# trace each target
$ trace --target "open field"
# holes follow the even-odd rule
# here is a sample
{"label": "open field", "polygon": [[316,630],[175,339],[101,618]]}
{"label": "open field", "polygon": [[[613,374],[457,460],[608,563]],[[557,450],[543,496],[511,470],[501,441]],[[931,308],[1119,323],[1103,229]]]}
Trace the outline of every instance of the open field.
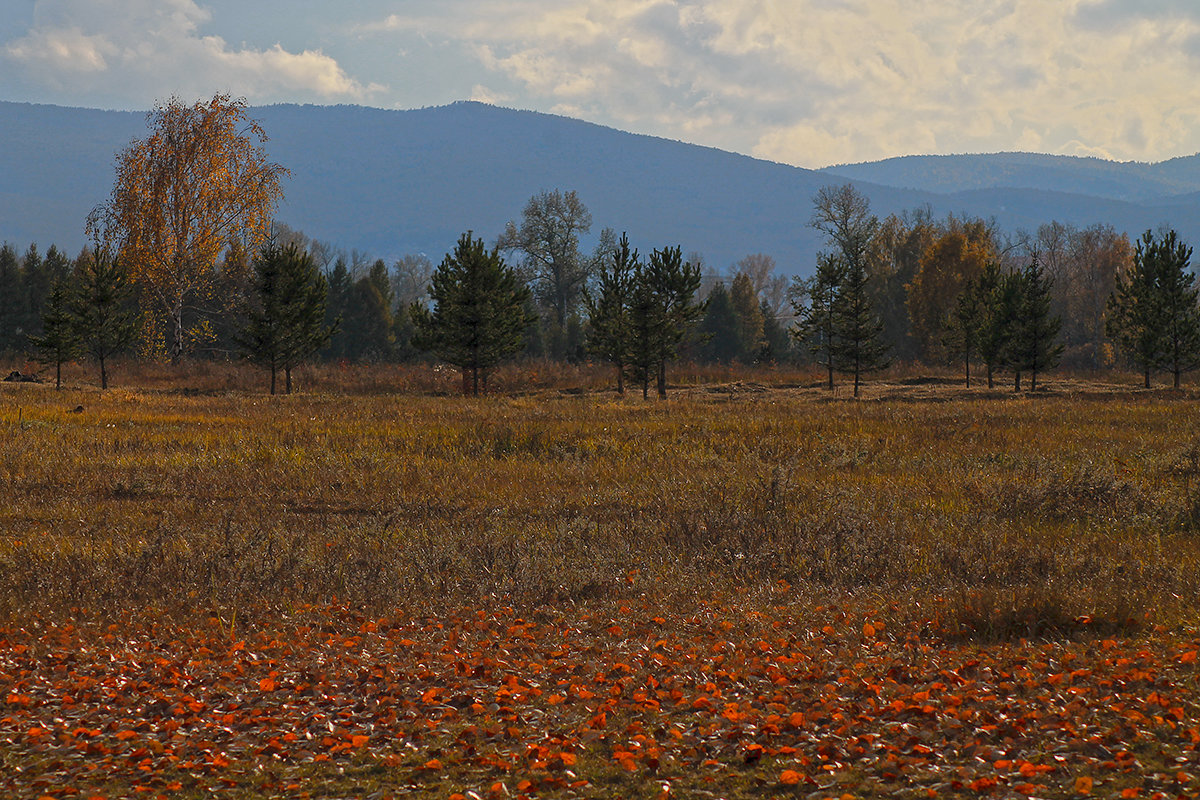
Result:
{"label": "open field", "polygon": [[683,388],[663,402],[546,388],[476,401],[428,393],[453,390],[455,376],[432,376],[419,394],[325,392],[270,398],[228,386],[242,378],[212,373],[185,391],[166,385],[108,391],[0,384],[0,793],[33,796],[335,796],[385,794],[636,797],[683,796],[974,796],[1185,795],[1200,790],[1200,663],[1200,422],[1194,393],[1129,391],[1116,385],[1059,380],[1034,396],[961,389],[948,378],[874,383],[857,403],[794,380],[772,388],[748,381]]}

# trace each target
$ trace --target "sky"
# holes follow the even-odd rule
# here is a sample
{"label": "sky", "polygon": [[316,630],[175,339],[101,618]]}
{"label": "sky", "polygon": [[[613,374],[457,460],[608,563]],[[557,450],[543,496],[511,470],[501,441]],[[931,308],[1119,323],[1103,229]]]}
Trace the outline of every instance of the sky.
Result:
{"label": "sky", "polygon": [[1023,151],[1155,162],[1200,151],[1200,3],[1195,0],[342,0],[0,0],[0,100],[141,111],[174,95],[189,102],[224,92],[258,105],[287,102],[408,109],[472,100],[569,116],[617,128],[700,144],[809,168],[907,155]]}

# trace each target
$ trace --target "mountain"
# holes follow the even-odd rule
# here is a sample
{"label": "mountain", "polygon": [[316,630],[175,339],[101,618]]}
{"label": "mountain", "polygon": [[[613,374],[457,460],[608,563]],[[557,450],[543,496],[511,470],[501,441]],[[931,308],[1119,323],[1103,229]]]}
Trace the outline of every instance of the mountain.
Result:
{"label": "mountain", "polygon": [[830,167],[824,172],[883,185],[944,194],[972,190],[1007,189],[1032,189],[1076,194],[1137,203],[1160,203],[1173,196],[1200,191],[1200,156],[1192,156],[1159,163],[1116,162],[1099,159],[1027,153],[999,153],[980,155],[910,156]]}
{"label": "mountain", "polygon": [[[908,158],[812,171],[676,141],[624,132],[569,118],[465,102],[435,108],[395,111],[349,106],[269,106],[250,109],[269,135],[269,156],[292,170],[277,218],[313,237],[389,259],[420,251],[438,261],[466,229],[493,240],[537,191],[575,189],[593,214],[592,239],[606,226],[625,232],[640,250],[679,243],[685,253],[700,252],[713,267],[724,268],[750,252],[770,253],[786,273],[808,274],[822,242],[807,225],[813,195],[821,186],[852,179],[880,216],[928,205],[937,217],[950,213],[995,217],[1004,230],[1032,229],[1051,219],[1082,225],[1103,222],[1134,234],[1163,223],[1175,226],[1188,241],[1200,241],[1200,164],[1194,157],[1151,165],[1020,154]],[[0,102],[0,238],[23,248],[30,241],[76,251],[83,243],[86,214],[109,195],[115,153],[147,131],[145,114]]]}

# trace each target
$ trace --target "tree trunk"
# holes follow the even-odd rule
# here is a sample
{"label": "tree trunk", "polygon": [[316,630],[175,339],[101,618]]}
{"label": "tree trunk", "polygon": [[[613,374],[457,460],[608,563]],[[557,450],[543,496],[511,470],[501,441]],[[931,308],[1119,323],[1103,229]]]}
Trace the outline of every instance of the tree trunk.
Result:
{"label": "tree trunk", "polygon": [[965,380],[966,388],[970,388],[970,358],[968,353],[964,358],[964,364]]}
{"label": "tree trunk", "polygon": [[1014,392],[1021,392],[1021,373],[1019,370],[1014,372]]}
{"label": "tree trunk", "polygon": [[987,385],[989,389],[994,389],[994,379],[993,366],[989,363],[987,366]]}
{"label": "tree trunk", "polygon": [[101,374],[102,390],[106,390],[108,388],[106,367],[104,355],[102,353],[99,357],[99,362]]}
{"label": "tree trunk", "polygon": [[1144,371],[1144,388],[1149,389],[1151,388],[1150,367],[1147,365]]}
{"label": "tree trunk", "polygon": [[659,363],[657,382],[657,390],[659,398],[665,398],[667,394],[665,374],[665,360]]}
{"label": "tree trunk", "polygon": [[171,317],[172,331],[172,340],[170,344],[171,365],[178,365],[181,361],[183,346],[183,310],[181,302],[172,309]]}
{"label": "tree trunk", "polygon": [[56,364],[56,390],[61,390],[61,367],[62,361],[57,359]]}
{"label": "tree trunk", "polygon": [[276,392],[276,368],[274,364],[272,364],[270,370],[271,375],[270,384],[270,394],[275,396]]}
{"label": "tree trunk", "polygon": [[291,368],[289,367],[285,367],[285,393],[290,395],[292,391]]}
{"label": "tree trunk", "polygon": [[479,397],[479,370],[478,366],[472,366],[472,397]]}
{"label": "tree trunk", "polygon": [[1173,388],[1178,390],[1181,386],[1181,371],[1177,364],[1173,372]]}

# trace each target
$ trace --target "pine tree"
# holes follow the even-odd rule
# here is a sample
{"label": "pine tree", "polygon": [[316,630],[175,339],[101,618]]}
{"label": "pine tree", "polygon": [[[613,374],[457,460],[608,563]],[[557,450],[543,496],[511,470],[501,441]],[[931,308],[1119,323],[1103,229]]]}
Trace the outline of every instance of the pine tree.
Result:
{"label": "pine tree", "polygon": [[1143,372],[1145,388],[1150,388],[1152,370],[1161,364],[1165,351],[1165,340],[1163,300],[1159,288],[1159,271],[1155,253],[1157,246],[1151,231],[1147,231],[1136,245],[1133,266],[1128,276],[1119,277],[1115,288],[1107,303],[1105,329],[1107,336],[1115,341],[1118,346]]}
{"label": "pine tree", "polygon": [[786,327],[780,323],[769,303],[765,299],[760,302],[760,311],[763,316],[764,347],[762,357],[763,361],[774,363],[790,359],[792,354],[791,337]]}
{"label": "pine tree", "polygon": [[22,334],[24,318],[24,307],[20,265],[16,250],[9,243],[2,243],[0,247],[0,351],[15,350],[24,343]]}
{"label": "pine tree", "polygon": [[589,317],[588,352],[616,367],[618,394],[625,395],[624,379],[631,348],[631,306],[633,298],[633,279],[640,266],[639,255],[635,248],[631,252],[627,235],[623,234],[615,249],[606,260],[600,263],[597,273],[596,293],[584,292],[584,301]]}
{"label": "pine tree", "polygon": [[659,329],[655,338],[657,346],[657,390],[659,397],[666,397],[666,363],[677,357],[679,348],[695,323],[704,312],[705,304],[695,302],[695,295],[701,284],[702,276],[698,265],[683,260],[681,248],[678,246],[652,250],[644,275],[659,304],[658,314]]}
{"label": "pine tree", "polygon": [[681,248],[677,246],[654,250],[646,262],[638,265],[634,271],[632,297],[630,305],[631,334],[629,367],[634,378],[642,386],[643,398],[647,398],[650,379],[655,378],[659,397],[666,397],[666,364],[677,356],[680,347],[705,309],[705,303],[695,303],[695,296],[702,279],[699,265],[683,260]]}
{"label": "pine tree", "polygon": [[1023,371],[1030,372],[1030,391],[1036,391],[1038,373],[1056,365],[1063,349],[1056,341],[1062,322],[1061,317],[1051,314],[1051,283],[1046,277],[1036,252],[1018,279],[1019,295],[1016,315],[1008,349],[1008,360],[1015,373],[1015,390],[1020,391],[1020,376]]}
{"label": "pine tree", "polygon": [[873,310],[868,291],[868,275],[862,258],[854,258],[847,263],[839,289],[833,303],[833,335],[832,340],[834,360],[853,374],[854,387],[853,392],[855,397],[859,396],[860,378],[863,373],[885,368],[888,364],[888,345],[882,338],[883,324]]}
{"label": "pine tree", "polygon": [[972,357],[978,347],[985,308],[984,299],[981,295],[981,276],[970,278],[958,297],[948,319],[943,339],[943,343],[948,353],[953,357],[962,357],[966,387],[970,389],[971,381],[970,369]]}
{"label": "pine tree", "polygon": [[800,291],[793,303],[799,319],[799,325],[792,332],[797,340],[808,344],[811,353],[818,364],[827,370],[828,390],[834,389],[834,371],[839,368],[837,338],[837,298],[843,279],[844,274],[840,260],[829,254],[820,254],[814,276],[801,284]]}
{"label": "pine tree", "polygon": [[413,343],[462,369],[464,393],[478,396],[488,370],[501,360],[519,351],[524,343],[526,329],[537,320],[529,310],[531,294],[500,256],[498,249],[486,250],[482,239],[476,240],[469,231],[460,237],[454,252],[446,256],[431,278],[430,295],[433,302],[432,309],[414,303],[410,308],[416,332]]}
{"label": "pine tree", "polygon": [[254,261],[254,298],[248,311],[246,327],[236,335],[235,340],[249,360],[270,370],[270,393],[275,395],[277,371],[285,372],[285,390],[289,395],[292,390],[291,371],[329,341],[332,331],[325,321],[328,290],[326,281],[311,255],[293,243],[282,247],[270,240],[260,251]]}
{"label": "pine tree", "polygon": [[63,363],[71,360],[78,355],[81,345],[80,332],[75,318],[71,311],[70,305],[71,297],[70,288],[64,280],[54,282],[43,308],[41,320],[42,334],[29,336],[30,342],[37,352],[37,358],[40,363],[46,364],[53,363],[56,369],[56,389],[61,389],[61,368]]}
{"label": "pine tree", "polygon": [[976,346],[981,360],[985,366],[988,389],[994,388],[994,373],[1006,365],[1014,321],[1017,317],[1021,293],[1020,276],[1002,273],[996,262],[990,262],[976,281],[976,286],[979,320]]}
{"label": "pine tree", "polygon": [[128,348],[133,342],[137,332],[135,315],[127,308],[131,293],[128,275],[122,264],[106,247],[98,246],[83,255],[77,263],[76,274],[76,290],[68,305],[77,327],[83,349],[96,359],[100,368],[102,389],[108,389],[107,361],[111,356]]}
{"label": "pine tree", "polygon": [[744,349],[743,331],[740,318],[724,282],[718,282],[711,290],[706,300],[706,310],[697,327],[701,339],[700,352],[703,358],[708,361],[728,364],[743,355]]}
{"label": "pine tree", "polygon": [[329,358],[347,358],[349,351],[347,344],[350,338],[345,331],[345,322],[350,316],[350,301],[354,283],[344,258],[340,256],[335,263],[334,268],[327,273],[328,298],[325,324],[335,331],[323,353]]}
{"label": "pine tree", "polygon": [[1156,243],[1147,242],[1145,258],[1153,263],[1157,279],[1157,285],[1161,315],[1163,352],[1159,363],[1173,375],[1173,388],[1181,388],[1181,374],[1200,366],[1200,310],[1195,275],[1189,269],[1192,248],[1179,241],[1176,232],[1171,229]]}

